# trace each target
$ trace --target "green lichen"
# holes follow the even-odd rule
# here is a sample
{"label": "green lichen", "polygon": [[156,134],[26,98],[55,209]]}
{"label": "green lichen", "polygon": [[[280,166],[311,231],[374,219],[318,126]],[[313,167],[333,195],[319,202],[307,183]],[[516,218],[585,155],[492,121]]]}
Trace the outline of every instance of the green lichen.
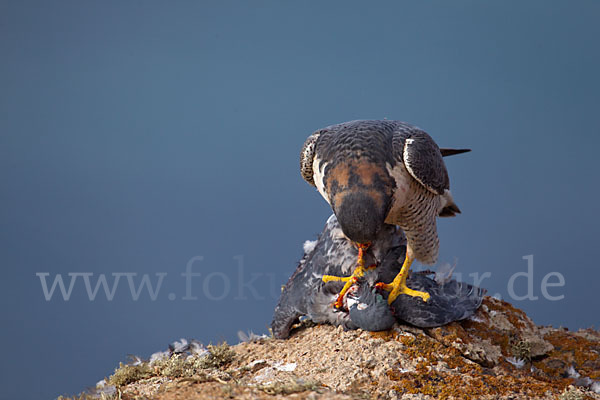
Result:
{"label": "green lichen", "polygon": [[257,386],[258,389],[268,394],[273,395],[286,395],[296,393],[300,393],[306,391],[317,391],[322,388],[322,384],[316,381],[308,380],[304,380],[300,378],[295,379],[291,379],[286,381],[278,381],[260,385]]}
{"label": "green lichen", "polygon": [[190,377],[201,374],[202,370],[204,369],[202,361],[204,357],[188,356],[178,354],[169,358],[155,361],[151,364],[155,371],[156,375],[159,375],[171,378]]}
{"label": "green lichen", "polygon": [[118,397],[116,393],[115,394],[111,394],[101,393],[97,395],[95,394],[81,393],[81,394],[74,396],[65,397],[63,396],[58,396],[57,400],[116,400]]}
{"label": "green lichen", "polygon": [[140,380],[149,378],[155,375],[153,370],[149,364],[145,362],[144,362],[134,365],[120,363],[119,367],[115,370],[114,374],[108,378],[108,384],[116,387],[120,387]]}
{"label": "green lichen", "polygon": [[573,386],[570,386],[564,390],[563,393],[560,394],[558,398],[560,400],[584,400],[584,394],[578,389]]}
{"label": "green lichen", "polygon": [[235,356],[235,351],[225,342],[215,346],[213,345],[208,345],[208,350],[209,354],[201,358],[201,364],[203,368],[218,368],[225,365],[229,364],[233,360]]}
{"label": "green lichen", "polygon": [[189,356],[178,354],[172,356],[168,358],[157,360],[151,363],[147,362],[142,362],[134,365],[121,363],[113,375],[109,377],[107,381],[109,385],[113,385],[118,388],[137,381],[157,376],[162,376],[172,378],[189,378],[194,377],[202,381],[207,379],[206,372],[211,369],[217,369],[230,363],[235,356],[235,352],[226,342],[218,345],[208,345],[208,354],[201,356]]}
{"label": "green lichen", "polygon": [[511,353],[516,359],[520,359],[530,363],[531,360],[531,343],[526,341],[520,340],[514,340],[511,344]]}

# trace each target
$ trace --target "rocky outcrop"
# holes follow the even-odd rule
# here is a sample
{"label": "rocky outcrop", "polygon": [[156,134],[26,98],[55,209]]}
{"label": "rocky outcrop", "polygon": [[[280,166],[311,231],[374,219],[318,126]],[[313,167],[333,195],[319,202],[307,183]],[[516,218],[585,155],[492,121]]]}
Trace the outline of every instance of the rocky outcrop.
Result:
{"label": "rocky outcrop", "polygon": [[[192,355],[172,355],[167,359],[124,366],[108,379],[104,389],[105,397],[165,399],[210,399],[214,398],[265,399],[287,398],[330,399],[376,398],[407,399],[600,399],[600,332],[591,329],[575,332],[547,327],[538,327],[520,310],[503,301],[486,297],[480,309],[471,318],[436,328],[421,329],[405,325],[395,325],[392,330],[374,333],[360,330],[350,331],[328,325],[301,324],[294,329],[290,337],[284,340],[261,337],[227,348],[216,346]],[[106,388],[118,383],[112,392]]]}

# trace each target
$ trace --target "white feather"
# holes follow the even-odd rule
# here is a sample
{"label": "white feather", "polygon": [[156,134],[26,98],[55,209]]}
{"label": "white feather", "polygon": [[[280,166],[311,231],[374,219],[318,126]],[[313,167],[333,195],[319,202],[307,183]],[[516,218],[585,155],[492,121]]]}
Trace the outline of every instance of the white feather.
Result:
{"label": "white feather", "polygon": [[323,179],[324,179],[324,172],[328,164],[326,163],[321,164],[320,160],[315,156],[313,163],[313,179],[317,188],[319,192],[328,203],[331,203],[325,190]]}
{"label": "white feather", "polygon": [[311,254],[314,249],[317,243],[317,241],[316,240],[310,241],[311,240],[306,240],[303,245],[303,249],[305,254]]}
{"label": "white feather", "polygon": [[581,376],[575,369],[571,364],[568,369],[567,371],[569,378],[578,378]]}
{"label": "white feather", "polygon": [[443,263],[439,265],[435,274],[434,280],[440,285],[447,283],[451,279],[453,271],[456,267],[456,259],[454,265],[450,265],[449,263]]}
{"label": "white feather", "polygon": [[519,369],[523,367],[525,365],[525,361],[522,359],[518,359],[511,357],[507,357],[506,360],[517,368]]}

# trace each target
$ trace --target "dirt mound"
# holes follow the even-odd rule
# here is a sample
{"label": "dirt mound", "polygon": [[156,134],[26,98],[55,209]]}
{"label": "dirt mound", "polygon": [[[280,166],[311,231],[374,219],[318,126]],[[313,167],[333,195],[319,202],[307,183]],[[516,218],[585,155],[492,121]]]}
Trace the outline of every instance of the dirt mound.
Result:
{"label": "dirt mound", "polygon": [[177,355],[165,360],[122,366],[107,380],[104,398],[197,399],[231,398],[248,399],[304,398],[311,399],[345,399],[368,398],[411,399],[600,399],[600,332],[591,329],[575,332],[547,327],[538,327],[521,311],[502,301],[487,297],[474,317],[438,328],[420,329],[399,324],[389,331],[374,333],[359,330],[346,332],[340,327],[304,324],[295,329],[289,339],[262,338],[229,347],[212,346],[206,355]]}

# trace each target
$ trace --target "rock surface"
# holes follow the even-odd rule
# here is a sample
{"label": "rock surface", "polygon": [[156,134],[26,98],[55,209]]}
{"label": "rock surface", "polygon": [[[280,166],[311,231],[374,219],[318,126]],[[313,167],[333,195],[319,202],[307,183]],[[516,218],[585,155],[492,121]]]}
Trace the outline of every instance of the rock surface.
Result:
{"label": "rock surface", "polygon": [[249,399],[360,399],[368,398],[415,399],[600,399],[600,332],[590,329],[573,332],[563,329],[536,326],[524,313],[505,302],[487,296],[477,313],[469,319],[436,328],[423,329],[398,324],[388,331],[373,333],[360,330],[345,332],[342,327],[302,324],[294,329],[288,339],[259,338],[230,347],[232,351],[220,349],[227,357],[204,361],[197,355],[187,356],[189,361],[201,366],[186,375],[181,368],[164,368],[149,362],[137,365],[146,372],[131,381],[109,378],[109,382],[120,382],[115,392],[106,398],[139,399],[205,399],[226,398]]}

